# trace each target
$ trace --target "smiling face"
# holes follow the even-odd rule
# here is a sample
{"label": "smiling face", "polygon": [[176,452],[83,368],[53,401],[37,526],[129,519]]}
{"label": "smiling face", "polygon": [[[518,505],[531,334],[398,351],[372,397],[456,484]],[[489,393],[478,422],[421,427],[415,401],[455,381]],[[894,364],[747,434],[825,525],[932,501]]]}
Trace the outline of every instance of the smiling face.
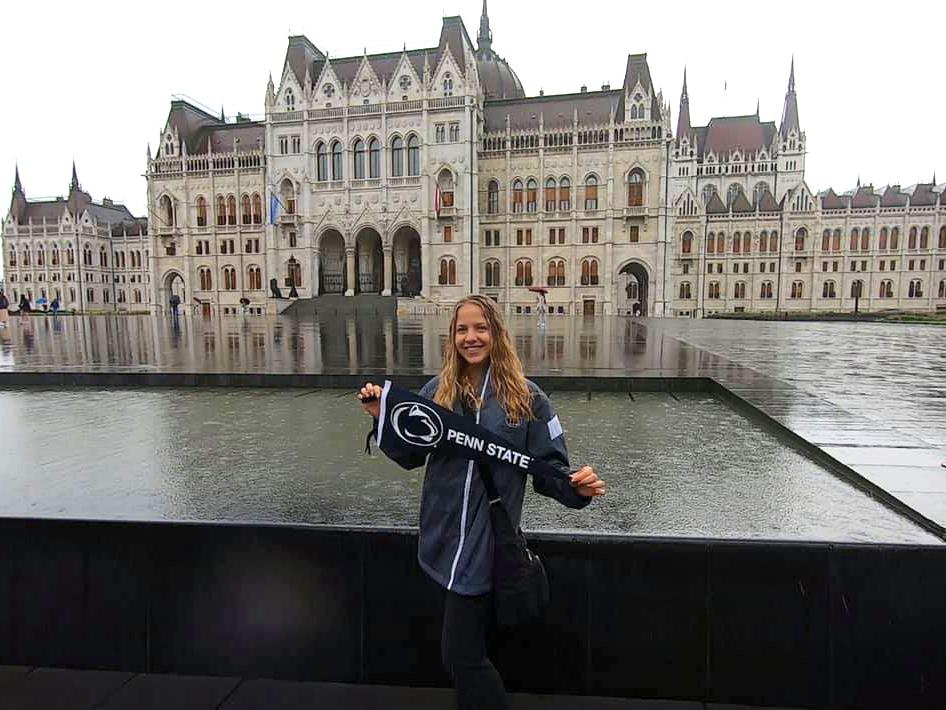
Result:
{"label": "smiling face", "polygon": [[454,334],[454,342],[458,355],[469,367],[476,368],[484,367],[488,363],[492,347],[492,335],[489,323],[481,307],[474,303],[466,303],[457,312]]}

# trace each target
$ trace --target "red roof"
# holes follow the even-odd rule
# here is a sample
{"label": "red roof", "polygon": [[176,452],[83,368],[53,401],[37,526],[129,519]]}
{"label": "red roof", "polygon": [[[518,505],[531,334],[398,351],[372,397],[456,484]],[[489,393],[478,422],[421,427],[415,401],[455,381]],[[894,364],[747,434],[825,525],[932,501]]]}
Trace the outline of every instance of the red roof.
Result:
{"label": "red roof", "polygon": [[719,154],[728,154],[738,149],[743,153],[756,152],[764,148],[769,148],[776,132],[775,124],[771,122],[762,123],[756,115],[750,116],[713,118],[705,130],[705,137],[700,148],[701,153],[712,152]]}

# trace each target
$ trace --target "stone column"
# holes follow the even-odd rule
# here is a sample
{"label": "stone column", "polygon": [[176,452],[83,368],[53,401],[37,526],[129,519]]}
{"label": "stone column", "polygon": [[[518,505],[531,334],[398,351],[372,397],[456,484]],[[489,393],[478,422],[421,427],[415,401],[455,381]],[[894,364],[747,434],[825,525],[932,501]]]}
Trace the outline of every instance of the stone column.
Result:
{"label": "stone column", "polygon": [[393,272],[393,251],[392,246],[388,245],[383,247],[383,260],[382,264],[383,276],[383,287],[382,296],[392,296]]}
{"label": "stone column", "polygon": [[355,247],[351,246],[346,246],[345,248],[347,277],[348,287],[345,292],[345,296],[354,296],[355,294],[356,277],[355,264]]}
{"label": "stone column", "polygon": [[320,250],[317,248],[312,250],[311,279],[311,297],[316,297],[319,295],[320,271]]}

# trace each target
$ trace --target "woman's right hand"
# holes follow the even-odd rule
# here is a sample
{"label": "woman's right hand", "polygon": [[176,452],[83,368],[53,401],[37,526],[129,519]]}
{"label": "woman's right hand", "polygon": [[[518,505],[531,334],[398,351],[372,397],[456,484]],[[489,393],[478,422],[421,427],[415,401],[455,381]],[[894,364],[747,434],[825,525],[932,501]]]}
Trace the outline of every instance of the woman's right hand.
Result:
{"label": "woman's right hand", "polygon": [[378,385],[373,384],[369,382],[364,385],[359,391],[356,396],[360,401],[365,399],[374,398],[369,402],[362,402],[363,410],[374,418],[380,417],[380,400],[382,393],[382,388]]}

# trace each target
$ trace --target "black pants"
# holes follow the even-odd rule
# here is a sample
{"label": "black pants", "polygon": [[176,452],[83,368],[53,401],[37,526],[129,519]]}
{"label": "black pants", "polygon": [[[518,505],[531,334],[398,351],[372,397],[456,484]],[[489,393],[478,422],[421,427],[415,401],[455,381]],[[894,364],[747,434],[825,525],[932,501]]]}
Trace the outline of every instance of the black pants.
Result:
{"label": "black pants", "polygon": [[442,658],[444,666],[453,679],[459,710],[508,710],[509,706],[501,677],[486,655],[486,636],[492,619],[492,599],[490,594],[475,596],[462,596],[446,590],[442,634]]}

